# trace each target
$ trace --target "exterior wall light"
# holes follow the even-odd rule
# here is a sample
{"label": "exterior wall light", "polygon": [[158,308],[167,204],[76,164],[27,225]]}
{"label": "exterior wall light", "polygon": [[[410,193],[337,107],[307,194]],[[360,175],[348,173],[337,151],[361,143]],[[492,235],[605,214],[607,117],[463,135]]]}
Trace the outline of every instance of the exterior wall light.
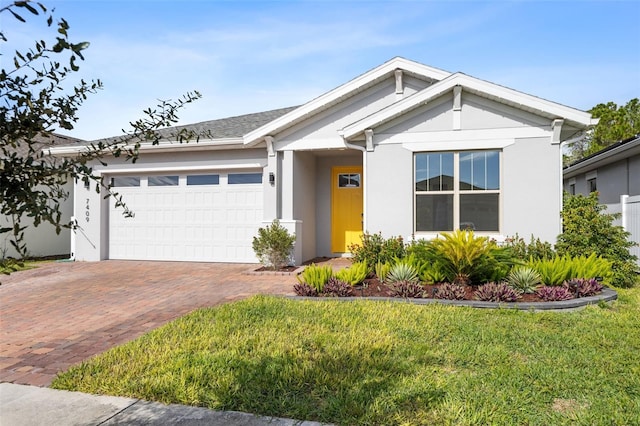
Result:
{"label": "exterior wall light", "polygon": [[272,172],[270,172],[269,175],[269,181],[270,185],[274,186],[275,184],[275,174]]}

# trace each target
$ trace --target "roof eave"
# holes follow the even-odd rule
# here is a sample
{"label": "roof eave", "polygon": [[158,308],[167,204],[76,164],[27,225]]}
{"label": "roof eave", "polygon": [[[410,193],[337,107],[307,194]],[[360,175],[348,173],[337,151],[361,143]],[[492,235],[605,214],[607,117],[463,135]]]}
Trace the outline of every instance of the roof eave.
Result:
{"label": "roof eave", "polygon": [[563,174],[565,178],[573,177],[579,174],[586,169],[591,169],[594,164],[605,165],[615,161],[620,158],[636,153],[640,154],[640,137],[636,137],[635,139],[627,143],[618,146],[612,149],[608,149],[601,153],[593,156],[568,167],[563,170]]}
{"label": "roof eave", "polygon": [[[211,150],[222,149],[239,149],[246,148],[242,138],[221,138],[219,139],[212,139],[180,143],[176,142],[163,141],[158,144],[154,144],[150,142],[141,143],[139,150],[153,152],[175,152]],[[75,156],[91,149],[91,145],[82,145],[80,146],[66,146],[54,147],[43,150],[46,154],[56,156]],[[133,145],[129,144],[122,146],[123,149],[133,148]]]}

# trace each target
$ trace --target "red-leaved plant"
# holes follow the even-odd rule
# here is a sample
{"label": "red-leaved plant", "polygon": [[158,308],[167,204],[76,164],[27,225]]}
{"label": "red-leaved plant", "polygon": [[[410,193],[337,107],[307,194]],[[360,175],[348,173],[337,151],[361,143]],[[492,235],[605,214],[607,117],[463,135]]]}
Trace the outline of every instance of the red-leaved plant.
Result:
{"label": "red-leaved plant", "polygon": [[443,283],[438,287],[433,289],[433,297],[437,299],[456,300],[463,300],[465,297],[465,287],[459,284],[449,283]]}
{"label": "red-leaved plant", "polygon": [[353,295],[353,289],[352,285],[337,278],[333,277],[328,280],[323,289],[323,296],[344,297],[348,297]]}
{"label": "red-leaved plant", "polygon": [[565,282],[563,286],[567,287],[574,295],[577,298],[592,296],[601,292],[604,286],[598,282],[595,278],[587,279],[581,278],[579,279],[572,279]]}
{"label": "red-leaved plant", "polygon": [[317,297],[318,293],[316,289],[306,283],[298,283],[294,284],[294,289],[295,293],[299,296],[310,297]]}
{"label": "red-leaved plant", "polygon": [[536,294],[544,301],[557,301],[568,300],[574,298],[573,294],[570,291],[567,287],[563,286],[541,286],[536,290]]}
{"label": "red-leaved plant", "polygon": [[506,283],[502,282],[498,283],[490,282],[479,287],[474,294],[477,300],[496,302],[514,302],[522,296],[519,291],[515,290]]}

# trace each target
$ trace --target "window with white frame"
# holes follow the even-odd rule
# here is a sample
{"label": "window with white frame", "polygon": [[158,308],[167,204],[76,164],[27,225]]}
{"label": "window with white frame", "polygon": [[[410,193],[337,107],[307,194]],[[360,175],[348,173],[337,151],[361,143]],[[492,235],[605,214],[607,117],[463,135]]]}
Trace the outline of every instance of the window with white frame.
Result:
{"label": "window with white frame", "polygon": [[416,153],[414,157],[415,225],[415,232],[434,232],[451,231],[455,229],[468,229],[484,232],[500,232],[500,151],[485,151],[437,152]]}

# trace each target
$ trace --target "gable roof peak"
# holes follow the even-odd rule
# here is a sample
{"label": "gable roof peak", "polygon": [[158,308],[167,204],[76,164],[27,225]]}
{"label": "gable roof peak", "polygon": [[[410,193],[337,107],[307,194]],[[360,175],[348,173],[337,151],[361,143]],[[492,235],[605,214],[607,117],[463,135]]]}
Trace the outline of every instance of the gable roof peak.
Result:
{"label": "gable roof peak", "polygon": [[350,96],[363,91],[390,76],[399,68],[411,75],[437,82],[449,77],[451,73],[397,56],[341,85],[286,114],[244,135],[244,145],[252,145],[258,143],[266,136],[273,134],[327,108]]}

